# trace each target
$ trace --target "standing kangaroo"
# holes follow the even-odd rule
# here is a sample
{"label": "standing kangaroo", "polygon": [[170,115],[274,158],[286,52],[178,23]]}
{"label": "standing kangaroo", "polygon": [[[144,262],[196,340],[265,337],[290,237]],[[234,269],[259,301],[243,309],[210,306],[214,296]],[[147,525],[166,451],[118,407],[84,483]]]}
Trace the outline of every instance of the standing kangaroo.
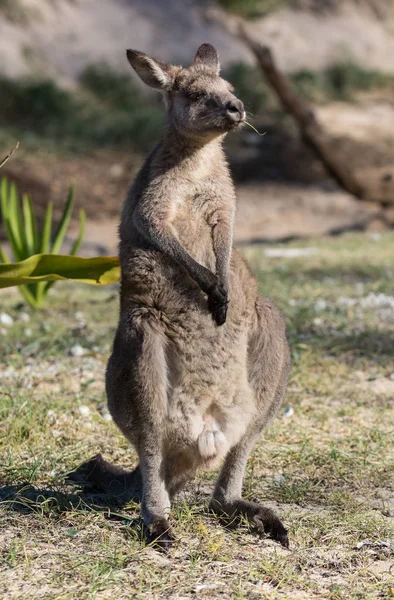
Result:
{"label": "standing kangaroo", "polygon": [[121,270],[120,319],[106,375],[108,406],[114,421],[139,454],[139,465],[131,474],[110,465],[99,456],[93,459],[94,479],[113,488],[120,482],[141,493],[142,513],[149,539],[166,548],[173,539],[168,519],[171,499],[199,469],[211,468],[225,459],[209,506],[216,513],[233,517],[243,515],[259,530],[288,546],[287,531],[271,509],[241,498],[242,486],[246,463],[256,439],[281,405],[288,379],[290,363],[283,318],[268,300],[258,295],[256,281],[239,255],[232,247],[235,193],[222,145],[225,135],[245,121],[244,105],[233,94],[233,87],[219,76],[219,58],[214,46],[203,44],[198,50],[192,66],[187,68],[170,65],[133,50],[127,50],[128,61],[145,84],[163,92],[167,108],[167,120],[161,141],[149,155],[130,190],[123,209],[120,227],[120,256]]}

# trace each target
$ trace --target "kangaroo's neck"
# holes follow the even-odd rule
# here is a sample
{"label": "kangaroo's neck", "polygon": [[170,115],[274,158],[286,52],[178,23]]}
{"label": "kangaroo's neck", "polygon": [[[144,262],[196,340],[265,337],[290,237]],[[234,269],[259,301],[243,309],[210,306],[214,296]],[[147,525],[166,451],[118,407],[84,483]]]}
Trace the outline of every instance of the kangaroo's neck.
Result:
{"label": "kangaroo's neck", "polygon": [[225,135],[216,136],[210,139],[206,137],[189,137],[174,129],[168,124],[164,130],[161,141],[156,152],[156,161],[158,160],[168,168],[178,167],[187,168],[197,168],[201,163],[216,165],[221,161],[225,160],[223,148],[222,146]]}

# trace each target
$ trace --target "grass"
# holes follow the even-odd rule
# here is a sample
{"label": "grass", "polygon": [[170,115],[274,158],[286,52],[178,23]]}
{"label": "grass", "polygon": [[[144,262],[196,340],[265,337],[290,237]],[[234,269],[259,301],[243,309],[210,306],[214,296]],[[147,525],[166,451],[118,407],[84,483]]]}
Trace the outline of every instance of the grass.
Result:
{"label": "grass", "polygon": [[252,19],[264,17],[273,12],[291,4],[291,0],[219,0],[219,3],[222,7],[230,12],[237,14],[246,18],[247,19]]}
{"label": "grass", "polygon": [[[336,11],[341,3],[337,0],[219,0],[220,5],[228,11],[239,15],[247,19],[262,18],[277,10],[284,8],[300,9],[306,11],[310,11],[317,14]],[[375,12],[376,16],[383,20],[387,14],[388,16],[394,5],[392,0],[362,0],[361,4],[366,6]],[[347,0],[348,4],[360,4],[360,0]],[[342,0],[342,4],[346,3]]]}
{"label": "grass", "polygon": [[[15,291],[2,292],[2,310],[14,319],[12,326],[0,325],[1,390],[0,397],[0,598],[60,599],[192,598],[368,600],[393,597],[394,489],[394,383],[392,355],[394,350],[393,233],[381,235],[349,234],[341,237],[278,245],[278,249],[302,249],[305,245],[315,247],[315,252],[306,256],[273,258],[265,255],[265,246],[253,246],[243,250],[260,281],[261,291],[273,299],[286,315],[293,359],[293,369],[285,404],[282,412],[256,446],[248,464],[244,494],[275,508],[290,529],[291,547],[289,552],[274,542],[254,536],[246,526],[226,531],[205,508],[216,473],[202,473],[173,507],[172,520],[178,541],[170,555],[162,556],[143,542],[138,506],[132,503],[118,510],[93,505],[78,489],[64,482],[64,475],[90,456],[102,451],[106,458],[129,467],[135,464],[136,457],[107,415],[103,387],[104,370],[116,324],[118,308],[117,289],[100,289],[58,284],[49,307],[35,315],[20,305]],[[70,349],[78,343],[85,348],[84,356],[70,356]],[[391,548],[381,543],[391,540]]]}

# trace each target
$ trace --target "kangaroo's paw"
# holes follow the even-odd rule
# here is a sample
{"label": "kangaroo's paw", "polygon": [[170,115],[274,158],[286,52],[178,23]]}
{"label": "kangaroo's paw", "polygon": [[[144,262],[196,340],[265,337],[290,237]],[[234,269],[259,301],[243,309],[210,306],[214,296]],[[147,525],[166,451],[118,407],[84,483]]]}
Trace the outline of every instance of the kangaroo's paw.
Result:
{"label": "kangaroo's paw", "polygon": [[227,290],[221,284],[217,284],[209,291],[208,296],[208,309],[217,325],[220,326],[224,324],[226,320],[227,314],[228,303],[229,303]]}
{"label": "kangaroo's paw", "polygon": [[156,549],[166,552],[170,550],[175,540],[175,538],[173,534],[170,526],[168,522],[165,518],[160,519],[156,519],[148,526],[147,531],[147,539],[148,543],[152,544]]}
{"label": "kangaroo's paw", "polygon": [[221,503],[213,499],[209,507],[218,514],[227,516],[233,518],[239,516],[245,517],[252,526],[262,535],[267,535],[288,549],[289,545],[288,533],[280,520],[272,510],[256,503],[239,498],[227,503]]}

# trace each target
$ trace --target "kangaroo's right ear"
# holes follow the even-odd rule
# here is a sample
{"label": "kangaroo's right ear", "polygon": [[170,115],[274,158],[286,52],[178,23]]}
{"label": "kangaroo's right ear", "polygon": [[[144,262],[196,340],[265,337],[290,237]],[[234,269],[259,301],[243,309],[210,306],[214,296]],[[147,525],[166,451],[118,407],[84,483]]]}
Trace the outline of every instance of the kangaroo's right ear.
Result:
{"label": "kangaroo's right ear", "polygon": [[148,56],[145,53],[135,50],[128,49],[127,52],[127,58],[133,68],[145,84],[155,89],[164,90],[168,91],[172,88],[174,81],[174,74],[175,68],[168,64]]}

